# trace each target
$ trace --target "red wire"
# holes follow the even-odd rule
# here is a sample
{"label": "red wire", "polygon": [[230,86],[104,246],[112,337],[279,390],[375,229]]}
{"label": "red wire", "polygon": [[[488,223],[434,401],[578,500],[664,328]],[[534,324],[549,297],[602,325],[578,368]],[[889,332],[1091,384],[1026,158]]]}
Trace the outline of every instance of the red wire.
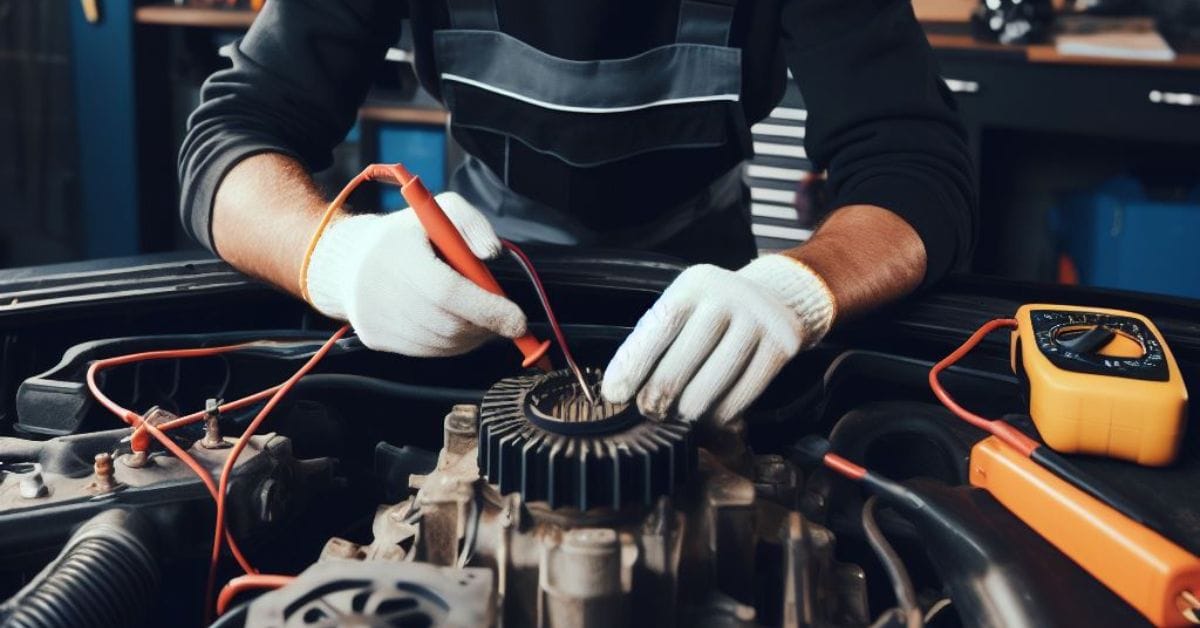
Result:
{"label": "red wire", "polygon": [[[174,443],[164,432],[204,420],[207,411],[198,411],[155,426],[144,421],[141,416],[117,404],[103,392],[96,379],[100,372],[113,367],[157,359],[175,359],[213,356],[244,349],[256,344],[252,342],[203,348],[147,351],[98,360],[90,365],[86,375],[88,388],[95,399],[104,407],[134,428],[131,440],[131,449],[136,452],[146,452],[149,448],[148,434],[158,440],[192,470],[202,480],[213,499],[218,499],[217,486],[208,473],[191,455]],[[282,385],[278,385],[219,406],[218,412],[229,412],[251,405],[269,397],[279,391]],[[245,572],[250,574],[257,573],[227,530],[223,530],[232,554]]]}
{"label": "red wire", "polygon": [[151,351],[129,354],[98,360],[92,363],[87,372],[87,380],[89,388],[98,402],[106,408],[128,423],[133,422],[126,416],[131,414],[139,419],[140,417],[111,400],[100,390],[95,378],[96,373],[109,368],[149,360],[179,358],[206,357],[243,349],[254,343],[238,343],[240,344],[190,349],[176,349]]}
{"label": "red wire", "polygon": [[295,580],[295,576],[254,574],[236,577],[230,580],[221,590],[216,603],[216,611],[218,615],[223,615],[236,596],[246,591],[256,589],[276,589],[284,586]]}
{"label": "red wire", "polygon": [[532,262],[524,252],[515,244],[502,238],[501,242],[504,248],[510,251],[517,259],[533,285],[545,312],[555,338],[568,364],[577,365],[569,348],[567,341],[547,296],[547,292]]}
{"label": "red wire", "polygon": [[1016,328],[1018,322],[1014,319],[996,319],[986,323],[975,332],[956,350],[933,366],[928,377],[929,384],[935,396],[955,415],[974,426],[991,433],[1024,455],[1029,457],[1037,447],[1038,443],[1015,428],[1001,420],[982,417],[965,409],[956,402],[943,387],[938,378],[940,373],[957,362],[977,346],[989,333],[1001,328]]}
{"label": "red wire", "polygon": [[[217,486],[205,468],[157,427],[144,421],[140,415],[120,406],[113,401],[102,391],[97,382],[97,374],[105,369],[145,359],[155,359],[173,357],[187,357],[177,355],[180,351],[194,355],[199,351],[233,350],[233,346],[188,350],[147,352],[99,360],[89,366],[86,376],[88,388],[97,401],[127,423],[135,427],[135,431],[146,431],[187,466],[203,483],[214,500],[217,498]],[[256,571],[250,564],[228,531],[221,527],[222,531],[229,540],[231,552],[244,571],[251,574]],[[143,357],[151,353],[151,357]]]}
{"label": "red wire", "polygon": [[823,458],[823,462],[825,466],[844,476],[853,480],[861,480],[867,473],[867,469],[848,460],[839,455],[832,453],[826,453]]}
{"label": "red wire", "polygon": [[[960,347],[932,367],[928,377],[929,384],[935,395],[951,412],[963,420],[996,436],[1028,457],[1040,445],[1018,430],[998,419],[988,419],[967,410],[955,402],[939,381],[940,373],[956,363],[977,346],[990,333],[1001,328],[1014,328],[1018,325],[1016,319],[996,319],[986,323],[969,337]],[[827,453],[823,458],[824,465],[839,474],[854,480],[861,480],[867,473],[867,469],[833,453]]]}
{"label": "red wire", "polygon": [[[204,420],[206,411],[195,412],[155,426],[144,421],[140,415],[120,406],[103,393],[97,381],[97,373],[109,368],[154,359],[174,359],[211,356],[243,349],[255,343],[193,349],[166,350],[143,352],[99,360],[91,364],[87,372],[87,384],[95,399],[104,407],[134,428],[131,447],[134,451],[146,451],[149,446],[148,433],[186,465],[201,479],[216,503],[216,516],[205,598],[206,616],[213,610],[213,594],[223,540],[227,540],[232,554],[247,575],[236,578],[224,586],[217,601],[217,612],[222,614],[235,595],[246,589],[282,586],[291,580],[290,576],[260,575],[250,564],[225,526],[226,505],[225,500],[230,478],[237,459],[257,430],[282,399],[332,348],[350,329],[348,324],[337,330],[306,363],[282,384],[219,406],[218,411],[225,412],[242,408],[267,399],[266,403],[239,437],[224,464],[217,484],[202,465],[166,435],[165,431]],[[564,357],[574,365],[574,360],[558,321],[548,300],[544,286],[529,258],[514,243],[503,241],[504,246],[516,256],[533,283]],[[374,179],[399,184],[407,182],[413,177],[399,164],[388,166],[373,164],[349,182],[333,202],[334,207],[342,204],[354,188],[364,181]]]}
{"label": "red wire", "polygon": [[[198,357],[208,357],[245,349],[256,344],[252,342],[203,348],[160,350],[135,353],[98,360],[89,367],[88,376],[88,385],[91,392],[100,404],[127,423],[136,426],[131,439],[131,450],[140,452],[148,450],[149,442],[146,436],[147,428],[142,425],[140,416],[120,406],[103,394],[94,377],[99,371],[118,366],[145,361],[160,359],[176,359]],[[277,386],[219,406],[218,411],[223,412],[232,411],[250,405],[270,396],[278,388]],[[164,423],[157,427],[162,431],[167,431],[202,420],[206,415],[206,411],[199,411]]]}
{"label": "red wire", "polygon": [[[221,404],[217,409],[217,413],[225,413],[243,408],[268,398],[281,387],[277,385],[234,401]],[[201,421],[207,416],[207,411],[199,411],[163,423],[158,426],[160,430],[168,431]]]}
{"label": "red wire", "polygon": [[287,380],[281,384],[243,432],[230,451],[223,466],[217,491],[216,506],[216,521],[212,546],[206,596],[206,609],[211,608],[212,597],[224,534],[226,506],[225,499],[230,478],[237,459],[259,427],[284,396],[292,389],[299,380],[316,366],[333,347],[339,339],[349,331],[349,325],[343,325]]}

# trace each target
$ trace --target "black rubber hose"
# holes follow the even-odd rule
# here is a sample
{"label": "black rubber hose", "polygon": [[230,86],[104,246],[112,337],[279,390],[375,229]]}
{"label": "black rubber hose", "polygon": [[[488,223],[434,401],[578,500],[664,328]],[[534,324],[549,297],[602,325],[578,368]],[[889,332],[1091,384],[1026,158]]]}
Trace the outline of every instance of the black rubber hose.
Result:
{"label": "black rubber hose", "polygon": [[330,374],[311,374],[302,378],[295,387],[295,391],[326,388],[333,389],[356,390],[407,399],[449,403],[479,403],[486,391],[470,389],[404,383],[378,378],[358,375],[329,373]]}
{"label": "black rubber hose", "polygon": [[103,512],[81,525],[57,557],[28,584],[0,607],[3,628],[119,627],[139,625],[156,596],[161,573],[153,549],[153,528],[145,518],[134,513],[117,509]]}

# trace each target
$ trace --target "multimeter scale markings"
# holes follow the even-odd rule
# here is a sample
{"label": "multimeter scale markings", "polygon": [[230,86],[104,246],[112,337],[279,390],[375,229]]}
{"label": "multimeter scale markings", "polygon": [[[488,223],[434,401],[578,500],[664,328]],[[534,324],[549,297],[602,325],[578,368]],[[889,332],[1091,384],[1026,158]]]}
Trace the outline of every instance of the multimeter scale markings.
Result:
{"label": "multimeter scale markings", "polygon": [[[1169,376],[1163,350],[1156,337],[1144,323],[1136,318],[1105,313],[1051,310],[1035,310],[1030,312],[1030,319],[1038,349],[1056,366],[1069,371],[1156,381],[1167,381]],[[1141,356],[1109,355],[1104,352],[1106,344],[1120,334],[1140,345]],[[1085,334],[1095,336],[1095,340],[1082,349],[1073,346],[1069,340]]]}

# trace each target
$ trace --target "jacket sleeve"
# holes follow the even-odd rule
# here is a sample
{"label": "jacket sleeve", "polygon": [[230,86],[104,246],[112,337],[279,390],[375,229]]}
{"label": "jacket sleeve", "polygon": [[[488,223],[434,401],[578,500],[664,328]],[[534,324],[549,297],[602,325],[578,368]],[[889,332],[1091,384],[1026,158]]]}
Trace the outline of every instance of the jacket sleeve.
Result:
{"label": "jacket sleeve", "polygon": [[941,79],[932,52],[908,0],[785,0],[781,10],[785,54],[808,109],[806,149],[815,166],[826,169],[833,208],[864,203],[889,209],[911,224],[923,241],[927,253],[926,286],[951,270],[963,268],[970,259],[977,228],[977,191],[965,133],[951,95]]}
{"label": "jacket sleeve", "polygon": [[257,153],[274,152],[290,155],[315,172],[331,164],[333,150],[355,122],[357,109],[368,91],[373,73],[384,60],[387,47],[397,42],[406,3],[395,0],[270,0],[247,34],[232,46],[232,67],[216,72],[202,85],[200,106],[191,115],[178,162],[181,189],[180,210],[185,230],[203,245],[213,250],[210,225],[214,198],[222,178],[238,162]]}

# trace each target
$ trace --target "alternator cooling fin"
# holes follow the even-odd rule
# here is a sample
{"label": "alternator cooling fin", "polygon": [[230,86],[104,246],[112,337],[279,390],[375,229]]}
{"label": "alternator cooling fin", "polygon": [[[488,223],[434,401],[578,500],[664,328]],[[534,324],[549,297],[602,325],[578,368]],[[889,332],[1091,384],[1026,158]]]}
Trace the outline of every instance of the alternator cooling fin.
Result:
{"label": "alternator cooling fin", "polygon": [[[478,457],[481,473],[503,493],[519,492],[526,502],[547,502],[551,508],[568,507],[584,511],[596,508],[620,509],[633,504],[650,505],[660,496],[669,495],[693,474],[696,464],[696,449],[692,439],[692,424],[673,417],[662,421],[648,419],[631,406],[585,402],[573,375],[564,369],[547,374],[533,373],[502,380],[486,393],[481,406]],[[589,370],[585,376],[598,382],[599,373]]]}

